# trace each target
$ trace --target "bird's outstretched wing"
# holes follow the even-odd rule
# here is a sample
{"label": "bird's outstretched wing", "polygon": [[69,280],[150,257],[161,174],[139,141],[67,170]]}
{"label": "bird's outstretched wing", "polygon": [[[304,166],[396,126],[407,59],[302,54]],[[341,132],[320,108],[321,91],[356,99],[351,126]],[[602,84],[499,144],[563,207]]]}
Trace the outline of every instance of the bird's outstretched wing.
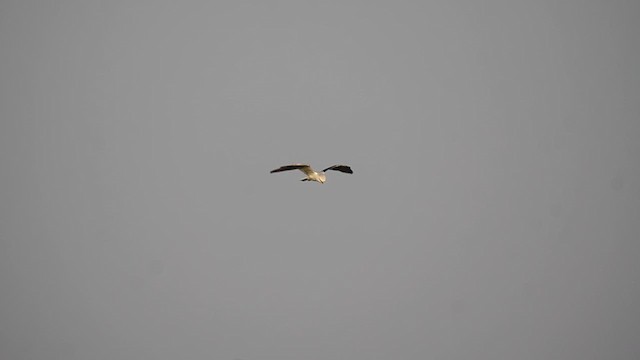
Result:
{"label": "bird's outstretched wing", "polygon": [[295,170],[299,170],[308,175],[314,172],[312,168],[308,165],[304,164],[293,164],[291,165],[286,165],[270,171],[270,173],[275,173],[284,171]]}
{"label": "bird's outstretched wing", "polygon": [[333,165],[323,170],[323,172],[326,172],[328,170],[334,170],[346,173],[353,174],[353,172],[350,166],[344,165]]}

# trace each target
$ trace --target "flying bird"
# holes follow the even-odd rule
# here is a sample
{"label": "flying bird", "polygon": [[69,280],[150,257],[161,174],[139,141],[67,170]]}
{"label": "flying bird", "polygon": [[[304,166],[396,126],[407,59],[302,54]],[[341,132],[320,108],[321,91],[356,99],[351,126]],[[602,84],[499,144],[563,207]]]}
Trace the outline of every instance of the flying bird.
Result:
{"label": "flying bird", "polygon": [[271,171],[269,173],[274,173],[292,170],[300,170],[307,176],[300,181],[314,181],[322,183],[326,182],[326,177],[325,172],[329,170],[333,170],[342,172],[350,174],[354,174],[352,170],[349,166],[345,165],[335,165],[325,168],[322,172],[317,172],[308,165],[304,164],[294,164],[290,165],[285,165]]}

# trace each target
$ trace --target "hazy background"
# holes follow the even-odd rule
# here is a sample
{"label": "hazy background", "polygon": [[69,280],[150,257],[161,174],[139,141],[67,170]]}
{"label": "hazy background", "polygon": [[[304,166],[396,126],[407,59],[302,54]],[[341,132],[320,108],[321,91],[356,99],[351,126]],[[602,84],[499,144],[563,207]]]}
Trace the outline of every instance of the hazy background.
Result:
{"label": "hazy background", "polygon": [[[354,359],[640,359],[640,1],[251,1],[2,1],[0,5],[0,354],[3,359],[220,359],[265,360]],[[320,168],[336,163],[351,164],[356,174],[330,173],[326,184],[299,182],[300,173],[269,174],[269,170],[291,162],[308,162]]]}

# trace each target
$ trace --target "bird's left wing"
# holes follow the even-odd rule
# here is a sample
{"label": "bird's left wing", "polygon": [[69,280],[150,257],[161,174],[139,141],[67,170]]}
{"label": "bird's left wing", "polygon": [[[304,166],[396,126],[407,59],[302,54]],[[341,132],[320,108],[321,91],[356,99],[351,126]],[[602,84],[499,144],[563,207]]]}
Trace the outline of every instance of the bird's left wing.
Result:
{"label": "bird's left wing", "polygon": [[286,165],[270,171],[270,173],[274,173],[279,172],[293,170],[299,170],[308,175],[312,173],[313,173],[313,171],[309,165],[303,164],[294,164],[290,165]]}

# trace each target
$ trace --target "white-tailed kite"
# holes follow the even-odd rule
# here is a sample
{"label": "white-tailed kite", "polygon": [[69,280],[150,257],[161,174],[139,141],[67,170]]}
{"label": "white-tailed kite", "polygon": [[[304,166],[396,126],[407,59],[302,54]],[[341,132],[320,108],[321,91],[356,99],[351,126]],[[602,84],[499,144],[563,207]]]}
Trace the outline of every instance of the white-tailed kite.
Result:
{"label": "white-tailed kite", "polygon": [[353,174],[352,170],[349,166],[345,165],[334,165],[329,167],[325,169],[321,172],[317,172],[312,169],[309,165],[303,164],[294,164],[290,165],[285,165],[271,171],[269,173],[275,173],[284,171],[295,170],[299,170],[303,172],[306,176],[306,178],[300,180],[303,181],[314,181],[324,183],[326,180],[325,172],[329,170],[333,170],[351,174]]}

